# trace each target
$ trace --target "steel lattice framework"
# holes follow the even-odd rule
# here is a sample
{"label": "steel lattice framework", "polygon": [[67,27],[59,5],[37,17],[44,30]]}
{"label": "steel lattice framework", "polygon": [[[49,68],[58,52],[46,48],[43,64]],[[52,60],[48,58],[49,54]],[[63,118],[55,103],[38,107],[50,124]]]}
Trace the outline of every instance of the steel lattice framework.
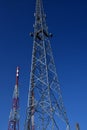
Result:
{"label": "steel lattice framework", "polygon": [[33,36],[33,44],[32,61],[30,77],[30,84],[29,89],[28,102],[26,118],[25,125],[25,130],[65,130],[60,128],[58,120],[62,119],[64,120],[68,130],[70,129],[68,120],[64,106],[60,89],[58,78],[56,71],[55,65],[52,53],[50,42],[50,37],[52,37],[52,34],[48,32],[48,28],[46,24],[46,16],[44,12],[43,5],[41,0],[36,0],[36,10],[34,16],[35,16],[34,33],[31,33],[31,36]]}
{"label": "steel lattice framework", "polygon": [[19,93],[18,86],[19,72],[19,67],[17,67],[16,74],[16,82],[13,94],[12,105],[12,107],[10,113],[9,119],[8,130],[19,130]]}

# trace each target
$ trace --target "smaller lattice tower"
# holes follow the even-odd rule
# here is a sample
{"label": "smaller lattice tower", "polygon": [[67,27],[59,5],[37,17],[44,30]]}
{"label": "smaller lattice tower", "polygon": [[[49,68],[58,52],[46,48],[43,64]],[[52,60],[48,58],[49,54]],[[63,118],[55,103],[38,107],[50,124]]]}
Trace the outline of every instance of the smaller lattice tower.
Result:
{"label": "smaller lattice tower", "polygon": [[76,123],[76,130],[80,130],[80,128],[79,123]]}
{"label": "smaller lattice tower", "polygon": [[14,89],[12,103],[12,105],[9,118],[8,130],[19,130],[19,92],[18,87],[19,73],[19,67],[17,67],[16,74],[16,83]]}

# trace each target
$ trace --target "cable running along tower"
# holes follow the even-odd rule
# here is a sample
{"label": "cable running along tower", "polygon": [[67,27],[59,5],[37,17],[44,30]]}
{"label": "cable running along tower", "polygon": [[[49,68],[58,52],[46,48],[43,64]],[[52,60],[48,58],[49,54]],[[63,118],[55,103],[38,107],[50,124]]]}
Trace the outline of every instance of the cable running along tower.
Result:
{"label": "cable running along tower", "polygon": [[12,107],[10,113],[9,119],[8,130],[19,130],[19,93],[18,86],[19,72],[19,67],[17,67],[16,74],[16,82],[13,94],[12,105]]}
{"label": "cable running along tower", "polygon": [[[50,37],[52,37],[52,34],[48,32],[48,28],[45,21],[46,17],[43,7],[42,0],[36,0],[36,7],[34,17],[35,15],[34,33],[30,33],[33,38],[33,45],[32,60],[30,78],[30,84],[29,88],[28,101],[26,115],[25,126],[25,130],[65,130],[67,127],[67,130],[70,130],[69,125],[68,119],[66,113],[62,99],[58,78],[56,71],[55,65],[52,53],[50,42]],[[64,120],[65,122],[65,123],[63,122]],[[64,127],[63,125],[64,123]]]}

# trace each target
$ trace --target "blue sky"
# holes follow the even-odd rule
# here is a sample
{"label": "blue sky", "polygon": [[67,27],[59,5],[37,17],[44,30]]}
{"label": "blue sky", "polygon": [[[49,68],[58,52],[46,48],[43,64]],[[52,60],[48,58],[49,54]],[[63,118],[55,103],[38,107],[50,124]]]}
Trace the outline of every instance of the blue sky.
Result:
{"label": "blue sky", "polygon": [[[49,32],[53,32],[53,37],[51,42],[54,58],[62,92],[64,102],[69,120],[70,122],[71,130],[75,130],[75,123],[79,121],[81,130],[86,130],[87,126],[87,69],[87,1],[83,0],[60,0],[62,1],[56,0],[44,0],[44,9],[46,13],[47,17],[46,21],[49,28]],[[16,66],[20,66],[20,77],[19,81],[20,97],[20,121],[21,125],[20,126],[21,130],[25,129],[24,128],[25,115],[26,111],[28,93],[29,83],[29,78],[31,65],[31,61],[32,47],[33,43],[32,38],[28,34],[33,31],[34,18],[35,4],[35,0],[0,0],[0,130],[6,130],[8,127],[8,119],[11,107],[12,95],[15,83],[15,76]]]}

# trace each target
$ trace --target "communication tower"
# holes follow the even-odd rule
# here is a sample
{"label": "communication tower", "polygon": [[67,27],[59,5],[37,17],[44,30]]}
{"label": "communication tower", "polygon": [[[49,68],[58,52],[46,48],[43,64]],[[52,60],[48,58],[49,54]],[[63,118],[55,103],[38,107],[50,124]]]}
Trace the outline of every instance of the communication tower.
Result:
{"label": "communication tower", "polygon": [[17,67],[16,74],[16,83],[14,89],[12,101],[12,105],[9,118],[8,130],[19,130],[19,92],[18,87],[19,73],[19,67]]}
{"label": "communication tower", "polygon": [[[50,43],[50,39],[52,36],[52,34],[48,32],[48,28],[46,24],[46,15],[44,12],[42,0],[36,0],[36,6],[34,15],[35,17],[34,32],[30,34],[33,38],[33,43],[32,60],[30,76],[30,83],[29,88],[28,101],[26,115],[25,126],[25,130],[63,130],[65,129],[62,124],[62,123],[66,124],[67,130],[70,130],[69,123],[64,105],[62,98],[60,87],[56,70],[54,60]],[[62,120],[65,122],[60,123],[60,119],[62,122]],[[61,124],[61,129],[60,127]]]}

